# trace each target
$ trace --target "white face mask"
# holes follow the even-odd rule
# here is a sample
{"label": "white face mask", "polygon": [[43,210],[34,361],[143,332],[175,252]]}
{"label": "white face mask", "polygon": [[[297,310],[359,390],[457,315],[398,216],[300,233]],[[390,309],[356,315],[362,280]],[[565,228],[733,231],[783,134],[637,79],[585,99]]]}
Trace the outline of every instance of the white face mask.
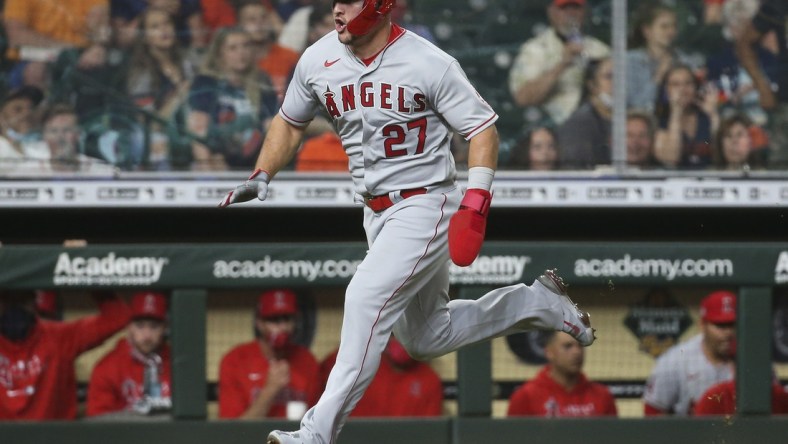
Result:
{"label": "white face mask", "polygon": [[613,96],[608,93],[604,92],[600,92],[597,96],[600,102],[606,107],[612,109],[613,105]]}

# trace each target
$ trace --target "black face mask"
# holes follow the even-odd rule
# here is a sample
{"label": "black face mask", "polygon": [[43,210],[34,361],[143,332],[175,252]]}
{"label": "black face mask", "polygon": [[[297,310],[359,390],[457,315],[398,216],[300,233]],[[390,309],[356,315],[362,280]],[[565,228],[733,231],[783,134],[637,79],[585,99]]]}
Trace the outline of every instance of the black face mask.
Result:
{"label": "black face mask", "polygon": [[18,305],[10,305],[0,317],[0,334],[10,340],[16,342],[24,340],[29,334],[36,321],[36,315]]}

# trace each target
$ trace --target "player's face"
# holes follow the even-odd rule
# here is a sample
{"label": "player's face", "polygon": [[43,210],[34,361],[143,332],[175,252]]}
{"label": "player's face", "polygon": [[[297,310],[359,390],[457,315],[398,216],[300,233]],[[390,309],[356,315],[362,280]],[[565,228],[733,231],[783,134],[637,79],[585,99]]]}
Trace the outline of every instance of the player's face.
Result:
{"label": "player's face", "polygon": [[717,359],[723,361],[730,360],[733,356],[736,332],[735,323],[720,324],[716,324],[709,322],[703,322],[701,325],[704,337],[704,342],[707,351],[713,355]]}
{"label": "player's face", "polygon": [[276,317],[268,317],[257,320],[257,326],[263,338],[271,338],[284,333],[290,335],[294,334],[296,324],[294,316],[278,316]]}
{"label": "player's face", "polygon": [[559,372],[568,375],[576,375],[581,372],[584,360],[584,350],[578,341],[566,333],[558,332],[550,341],[545,348],[545,356],[552,367]]}
{"label": "player's face", "polygon": [[333,8],[334,18],[334,24],[335,28],[338,33],[340,42],[348,44],[353,42],[364,36],[353,36],[347,29],[347,24],[359,15],[363,7],[364,1],[362,0],[355,1],[336,1]]}
{"label": "player's face", "polygon": [[143,30],[147,44],[152,48],[165,50],[171,48],[175,43],[175,27],[169,15],[163,11],[155,10],[145,14]]}
{"label": "player's face", "polygon": [[558,157],[556,143],[551,133],[545,129],[539,129],[532,134],[529,149],[529,165],[532,170],[552,170]]}
{"label": "player's face", "polygon": [[638,118],[628,119],[626,129],[627,145],[627,162],[631,165],[640,165],[647,161],[651,151],[651,138],[648,125],[641,119]]}
{"label": "player's face", "polygon": [[139,352],[146,355],[155,351],[161,346],[164,340],[165,328],[165,323],[161,321],[152,319],[135,319],[129,325],[128,329],[130,342]]}
{"label": "player's face", "polygon": [[244,72],[251,66],[252,60],[252,52],[250,38],[244,33],[233,33],[228,35],[221,48],[221,53],[222,65],[227,72]]}
{"label": "player's face", "polygon": [[749,154],[751,146],[751,140],[748,129],[742,123],[736,123],[729,128],[723,136],[722,143],[723,154],[727,163],[736,166],[745,163]]}

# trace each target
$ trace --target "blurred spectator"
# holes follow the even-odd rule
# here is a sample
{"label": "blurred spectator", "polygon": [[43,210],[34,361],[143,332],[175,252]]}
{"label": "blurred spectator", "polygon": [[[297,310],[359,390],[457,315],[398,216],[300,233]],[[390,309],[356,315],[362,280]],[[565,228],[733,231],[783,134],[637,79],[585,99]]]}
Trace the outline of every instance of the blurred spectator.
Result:
{"label": "blurred spectator", "polygon": [[677,34],[677,19],[675,10],[665,5],[657,3],[643,3],[640,8],[636,11],[626,57],[627,61],[627,107],[652,112],[654,107],[658,85],[662,83],[665,75],[670,68],[678,64],[691,65],[692,59],[674,47]]}
{"label": "blurred spectator", "polygon": [[313,137],[305,141],[297,154],[295,166],[295,171],[331,171],[346,172],[350,169],[348,165],[349,159],[345,152],[340,139],[336,133],[332,131],[326,131],[321,135]]}
{"label": "blurred spectator", "polygon": [[54,322],[40,319],[35,313],[35,295],[32,291],[8,292],[0,295],[0,420],[42,420],[75,419],[77,412],[77,389],[74,362],[80,354],[99,345],[127,324],[130,312],[125,302],[112,294],[93,293],[101,313],[70,322]]}
{"label": "blurred spectator", "polygon": [[29,158],[41,161],[39,168],[39,172],[97,172],[112,173],[114,170],[113,166],[96,158],[83,154],[82,138],[83,132],[79,124],[76,112],[69,105],[61,104],[53,104],[44,110],[42,117],[43,122],[42,135],[42,140],[25,145],[26,152],[32,153]]}
{"label": "blurred spectator", "polygon": [[715,384],[732,378],[736,343],[736,295],[728,291],[716,291],[711,293],[702,300],[700,308],[700,333],[686,341],[673,346],[658,358],[647,383],[644,399],[644,411],[647,416],[670,414],[685,416],[690,414],[694,405],[708,388]]}
{"label": "blurred spectator", "polygon": [[[332,8],[333,4],[332,0],[315,0],[312,5],[304,6],[293,13],[285,23],[279,37],[279,44],[300,53],[308,46],[324,35],[334,29],[334,22]],[[314,29],[316,24],[321,22],[325,25],[331,24],[328,26],[324,26],[325,32],[319,32]],[[313,36],[317,32],[320,36]],[[330,19],[325,16],[330,14]]]}
{"label": "blurred spectator", "polygon": [[[772,150],[769,157],[769,163],[783,166],[788,160],[788,27],[786,23],[788,19],[788,3],[783,0],[764,0],[761,5],[759,11],[747,25],[741,36],[736,42],[736,52],[741,64],[749,74],[758,92],[761,106],[769,112],[769,121],[768,128],[770,143]],[[758,43],[764,35],[771,32],[776,33],[780,44],[779,49],[777,66],[769,78],[758,62],[758,57],[754,45]]]}
{"label": "blurred spectator", "polygon": [[292,15],[297,11],[306,7],[312,6],[317,0],[274,0],[274,7],[279,16],[285,21],[289,20]]}
{"label": "blurred spectator", "polygon": [[287,84],[288,78],[293,70],[299,58],[299,53],[278,44],[278,33],[276,24],[279,20],[274,11],[268,9],[256,0],[252,0],[240,5],[238,11],[238,18],[239,26],[250,34],[253,49],[253,53],[259,69],[268,74],[276,91],[279,103],[283,99]]}
{"label": "blurred spectator", "polygon": [[712,163],[711,146],[712,136],[719,126],[719,115],[717,110],[718,94],[717,88],[710,84],[702,90],[700,83],[689,67],[681,65],[672,68],[667,72],[659,89],[655,111],[659,126],[656,134],[655,145],[655,156],[665,167],[704,168]]}
{"label": "blurred spectator", "polygon": [[617,410],[613,396],[606,386],[588,380],[582,370],[584,362],[584,349],[578,341],[564,332],[549,332],[545,342],[544,354],[548,363],[537,375],[534,379],[524,384],[513,393],[510,399],[507,416],[538,416],[554,418],[567,417],[617,416]]}
{"label": "blurred spectator", "polygon": [[410,9],[409,3],[413,3],[413,0],[397,0],[395,5],[391,13],[391,18],[392,22],[397,24],[434,44],[437,42],[435,38],[428,26],[414,22]]}
{"label": "blurred spectator", "polygon": [[[712,415],[732,415],[736,414],[736,380],[730,380],[714,385],[702,394],[697,403],[694,407],[693,414],[697,416]],[[788,393],[778,381],[774,381],[771,387],[771,414],[788,414]]]}
{"label": "blurred spectator", "polygon": [[559,150],[556,133],[552,128],[545,126],[536,126],[528,131],[525,136],[519,139],[506,165],[506,169],[517,169],[537,171],[545,171],[556,170],[558,166]]}
{"label": "blurred spectator", "polygon": [[[768,113],[760,106],[759,95],[750,76],[740,63],[736,55],[734,42],[740,40],[752,17],[758,12],[759,0],[727,0],[723,6],[723,35],[725,42],[720,51],[710,55],[707,60],[707,80],[714,83],[720,91],[720,109],[722,117],[728,117],[735,114],[743,113],[754,123],[760,126],[765,126],[768,121]],[[764,71],[772,75],[777,63],[777,56],[779,45],[775,45],[770,37],[775,37],[774,32],[769,32],[761,37],[754,47],[758,62]]]}
{"label": "blurred spectator", "polygon": [[255,65],[248,32],[238,29],[222,29],[216,34],[204,59],[201,74],[196,77],[191,86],[187,122],[189,131],[209,141],[207,145],[195,140],[192,145],[193,169],[224,170],[229,167],[248,169],[253,166],[263,139],[263,132],[277,111],[277,98],[270,81],[264,73],[260,73]]}
{"label": "blurred spectator", "polygon": [[613,71],[612,60],[608,57],[598,60],[594,60],[588,63],[584,76],[584,86],[583,99],[580,106],[564,123],[559,130],[559,143],[561,147],[560,160],[562,168],[578,169],[587,168],[592,168],[596,165],[611,165],[611,131],[613,79]]}
{"label": "blurred spectator", "polygon": [[36,313],[40,319],[52,321],[63,321],[63,310],[62,301],[58,294],[54,291],[48,290],[37,290],[35,293],[35,301]]}
{"label": "blurred spectator", "polygon": [[537,36],[527,41],[522,45],[509,73],[509,89],[516,103],[521,106],[542,106],[555,124],[562,124],[580,104],[583,87],[583,74],[588,60],[606,57],[609,53],[609,47],[593,37],[581,34],[586,10],[586,0],[552,0],[547,9],[550,27]]}
{"label": "blurred spectator", "polygon": [[112,414],[117,417],[130,414],[135,416],[166,412],[171,409],[171,374],[170,349],[166,340],[167,320],[167,297],[161,292],[143,291],[133,294],[131,301],[131,319],[127,328],[127,337],[119,340],[114,349],[104,356],[93,368],[88,388],[87,405],[87,416],[93,416]]}
{"label": "blurred spectator", "polygon": [[60,49],[74,47],[83,49],[76,65],[82,69],[89,69],[104,63],[106,56],[106,45],[110,38],[108,0],[5,0],[4,13],[4,23],[11,50],[9,58],[18,62],[9,74],[12,86],[31,85],[45,89],[48,83],[48,62],[52,60]]}
{"label": "blurred spectator", "polygon": [[730,0],[703,0],[704,6],[704,12],[703,14],[704,24],[708,25],[721,23],[723,19],[723,7],[725,3]]}
{"label": "blurred spectator", "polygon": [[[185,103],[194,74],[194,69],[191,63],[186,59],[175,34],[175,26],[172,16],[166,10],[157,8],[148,8],[138,16],[139,28],[130,63],[126,90],[136,106],[154,114],[164,122],[171,122],[177,112]],[[170,159],[168,129],[164,123],[154,123],[146,130],[150,131],[150,139],[146,162],[155,170],[169,169]]]}
{"label": "blurred spectator", "polygon": [[238,22],[237,13],[240,8],[249,3],[255,3],[263,5],[268,12],[272,13],[270,20],[278,36],[281,32],[284,24],[281,18],[275,10],[270,0],[201,0],[203,15],[203,21],[209,32],[211,38],[218,29],[237,26]]}
{"label": "blurred spectator", "polygon": [[757,149],[753,145],[752,133],[753,129],[752,124],[745,116],[735,115],[723,120],[714,138],[713,155],[715,168],[726,170],[756,169],[765,167],[764,155],[765,147]]}
{"label": "blurred spectator", "polygon": [[[0,107],[0,130],[3,136],[13,147],[19,157],[27,157],[23,145],[39,138],[38,129],[37,108],[44,98],[44,94],[39,88],[27,85],[10,91]],[[4,157],[11,156],[15,153],[2,153]]]}
{"label": "blurred spectator", "polygon": [[255,327],[257,339],[234,348],[222,358],[219,373],[219,417],[224,418],[258,419],[267,417],[284,418],[290,403],[300,404],[302,412],[316,403],[320,393],[319,368],[318,363],[308,349],[292,342],[296,326],[295,318],[298,313],[296,294],[289,290],[272,290],[261,293],[255,313]]}
{"label": "blurred spectator", "polygon": [[122,48],[128,47],[134,43],[141,15],[148,8],[162,9],[168,12],[174,19],[177,36],[182,46],[198,51],[206,46],[208,36],[203,23],[200,5],[200,0],[110,0],[111,7],[110,12],[113,30],[116,45]]}
{"label": "blurred spectator", "polygon": [[[354,409],[350,416],[355,417],[433,417],[442,415],[443,388],[441,380],[435,371],[426,363],[417,361],[410,356],[402,345],[392,335],[383,353],[378,370],[368,388]],[[324,359],[320,366],[321,378],[324,387],[331,370],[336,362],[337,350]]]}
{"label": "blurred spectator", "polygon": [[627,161],[627,165],[643,169],[655,167],[659,165],[654,156],[654,148],[655,126],[653,117],[648,113],[636,111],[631,111],[627,114],[626,133]]}

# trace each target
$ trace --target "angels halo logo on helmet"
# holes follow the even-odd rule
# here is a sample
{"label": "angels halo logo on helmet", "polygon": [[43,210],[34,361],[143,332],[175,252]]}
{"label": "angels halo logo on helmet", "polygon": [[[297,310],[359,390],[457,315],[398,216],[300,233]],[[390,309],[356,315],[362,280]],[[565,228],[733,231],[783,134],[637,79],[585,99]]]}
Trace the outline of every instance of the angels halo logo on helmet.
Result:
{"label": "angels halo logo on helmet", "polygon": [[395,6],[396,0],[364,0],[364,4],[358,16],[351,20],[347,25],[347,29],[352,35],[361,36],[366,34],[386,16],[392,9]]}

